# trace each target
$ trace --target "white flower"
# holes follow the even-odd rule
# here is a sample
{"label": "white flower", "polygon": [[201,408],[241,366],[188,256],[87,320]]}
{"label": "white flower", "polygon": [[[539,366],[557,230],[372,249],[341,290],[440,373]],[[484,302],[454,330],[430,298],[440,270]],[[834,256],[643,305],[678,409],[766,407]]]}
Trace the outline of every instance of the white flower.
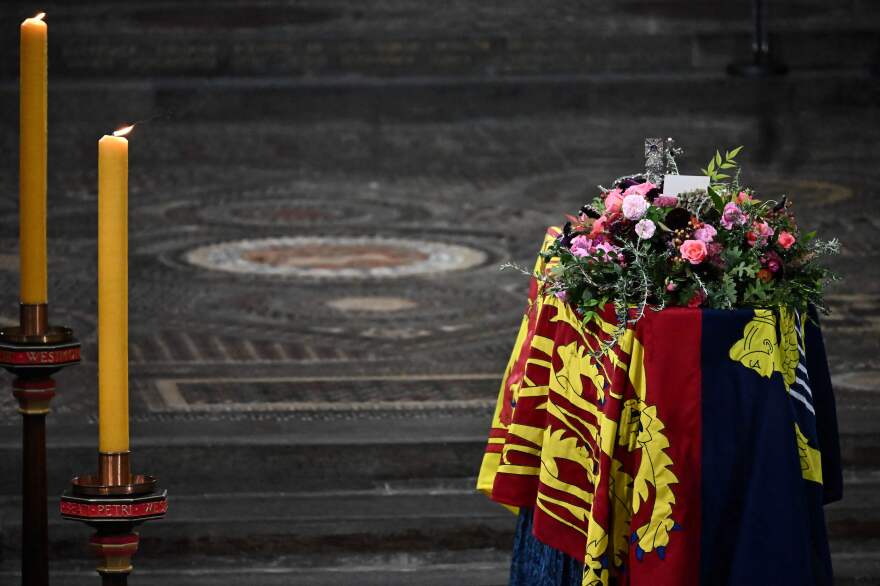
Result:
{"label": "white flower", "polygon": [[630,220],[638,220],[645,214],[649,206],[649,204],[642,195],[635,194],[625,196],[622,206],[623,215]]}
{"label": "white flower", "polygon": [[635,229],[636,234],[642,239],[650,239],[654,235],[656,228],[654,222],[649,219],[642,219],[636,224]]}

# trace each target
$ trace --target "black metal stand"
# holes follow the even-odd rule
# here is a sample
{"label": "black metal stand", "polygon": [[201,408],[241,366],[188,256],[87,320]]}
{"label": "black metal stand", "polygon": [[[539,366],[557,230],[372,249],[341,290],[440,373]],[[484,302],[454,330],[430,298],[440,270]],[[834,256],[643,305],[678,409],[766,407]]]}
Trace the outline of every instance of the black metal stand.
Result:
{"label": "black metal stand", "polygon": [[731,75],[752,78],[768,77],[782,75],[788,72],[788,67],[781,63],[774,61],[769,51],[769,38],[766,21],[767,12],[765,0],[753,0],[752,8],[753,16],[753,37],[752,41],[753,59],[748,63],[735,63],[727,66],[727,72]]}
{"label": "black metal stand", "polygon": [[22,416],[22,553],[21,566],[23,586],[48,586],[47,472],[46,467],[46,416],[55,393],[55,383],[51,375],[66,366],[80,363],[80,345],[69,328],[49,327],[47,321],[47,305],[21,305],[21,326],[0,330],[0,366],[16,376],[13,383],[13,393],[19,404],[19,411]]}

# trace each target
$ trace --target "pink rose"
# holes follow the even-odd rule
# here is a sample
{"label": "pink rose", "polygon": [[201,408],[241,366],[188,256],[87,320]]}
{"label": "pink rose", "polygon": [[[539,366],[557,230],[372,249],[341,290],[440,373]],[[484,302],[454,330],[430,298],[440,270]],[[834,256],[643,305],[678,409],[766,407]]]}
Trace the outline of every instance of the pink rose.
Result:
{"label": "pink rose", "polygon": [[629,195],[639,195],[644,197],[648,192],[657,187],[656,185],[650,182],[646,182],[644,183],[632,185],[623,192],[623,196],[625,197]]}
{"label": "pink rose", "polygon": [[564,302],[568,302],[568,294],[566,291],[562,290],[563,291],[558,291],[554,293],[555,297],[560,300]]}
{"label": "pink rose", "polygon": [[795,237],[787,231],[781,231],[778,238],[778,242],[782,248],[788,250],[796,241]]}
{"label": "pink rose", "polygon": [[740,208],[734,202],[729,202],[724,207],[721,220],[721,224],[725,229],[730,230],[736,225],[741,225],[746,223],[747,219]]}
{"label": "pink rose", "polygon": [[645,199],[642,195],[635,194],[625,195],[623,200],[622,209],[624,217],[630,220],[638,220],[644,216],[650,204]]}
{"label": "pink rose", "polygon": [[687,260],[694,265],[700,264],[705,258],[707,254],[707,250],[706,243],[701,240],[687,240],[680,246],[679,250],[683,258]]}
{"label": "pink rose", "polygon": [[717,234],[717,230],[713,226],[709,224],[704,224],[694,232],[694,237],[698,240],[700,240],[708,244],[712,242],[714,238]]}
{"label": "pink rose", "polygon": [[607,192],[605,199],[605,206],[607,214],[615,214],[620,212],[623,201],[623,196],[620,189],[615,189]]}

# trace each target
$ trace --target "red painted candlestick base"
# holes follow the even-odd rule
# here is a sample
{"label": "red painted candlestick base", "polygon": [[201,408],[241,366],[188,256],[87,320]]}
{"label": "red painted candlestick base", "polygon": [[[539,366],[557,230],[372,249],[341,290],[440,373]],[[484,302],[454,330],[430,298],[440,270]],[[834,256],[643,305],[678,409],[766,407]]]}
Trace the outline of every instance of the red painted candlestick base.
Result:
{"label": "red painted candlestick base", "polygon": [[145,521],[163,518],[167,511],[167,491],[156,489],[156,481],[152,476],[130,474],[128,454],[101,454],[99,456],[99,473],[95,475],[80,476],[73,479],[71,489],[61,496],[60,510],[63,518],[83,522],[97,530],[90,540],[90,547],[100,558],[97,570],[101,577],[103,586],[125,586],[132,569],[131,558],[137,550],[139,538],[134,528]]}
{"label": "red painted candlestick base", "polygon": [[46,483],[46,419],[51,401],[55,394],[55,383],[51,375],[66,366],[80,363],[80,346],[69,328],[52,327],[48,325],[46,305],[21,305],[20,327],[5,328],[0,333],[0,367],[14,374],[13,393],[18,402],[22,420],[22,584],[26,586],[47,586],[49,582],[48,567],[47,494]]}

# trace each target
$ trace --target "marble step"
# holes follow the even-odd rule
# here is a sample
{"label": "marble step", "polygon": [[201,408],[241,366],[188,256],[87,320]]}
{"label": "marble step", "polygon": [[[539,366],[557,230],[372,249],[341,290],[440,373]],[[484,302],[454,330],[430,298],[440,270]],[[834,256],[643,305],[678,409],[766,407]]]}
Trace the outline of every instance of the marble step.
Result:
{"label": "marble step", "polygon": [[[242,2],[215,2],[209,11],[197,2],[129,3],[94,2],[87,7],[52,3],[40,7],[47,12],[52,31],[50,60],[53,76],[265,76],[315,77],[336,76],[396,77],[420,75],[469,75],[478,76],[628,72],[722,71],[731,60],[746,59],[750,51],[749,3],[700,2],[691,7],[679,1],[590,4],[566,3],[550,8],[522,1],[475,6],[471,3],[386,2],[366,8],[350,0],[308,6],[279,0],[252,5]],[[880,27],[877,8],[867,1],[829,7],[815,1],[774,3],[771,42],[782,59],[797,69],[866,67],[874,62]],[[4,23],[31,15],[29,7],[4,7]],[[16,34],[0,36],[0,54],[16,55]],[[0,60],[0,77],[15,77],[17,59]]]}
{"label": "marble step", "polygon": [[[472,489],[474,479],[454,479],[415,486],[402,484],[371,490],[349,490],[341,482],[339,489],[314,492],[212,494],[192,495],[171,493],[167,518],[146,524],[141,530],[141,550],[146,558],[181,561],[200,556],[226,556],[241,552],[253,552],[257,557],[298,555],[331,556],[453,551],[472,549],[508,549],[512,542],[515,520],[512,514]],[[825,507],[828,529],[835,551],[846,552],[852,550],[851,542],[868,541],[880,534],[880,480],[851,480],[843,500]],[[53,559],[76,559],[90,531],[81,524],[63,520],[57,513],[57,497],[50,498],[49,530]],[[20,530],[18,499],[8,498],[0,507],[0,554],[5,561],[20,556],[18,537]]]}
{"label": "marble step", "polygon": [[[365,491],[344,490],[341,486],[339,490],[308,493],[265,494],[171,495],[169,502],[169,515],[163,520],[146,524],[141,530],[141,551],[148,557],[187,559],[193,556],[221,556],[249,550],[260,556],[303,554],[325,555],[364,554],[390,554],[394,552],[423,552],[487,548],[507,549],[511,546],[515,520],[511,513],[470,489],[437,487],[417,489],[393,488]],[[61,559],[78,556],[89,530],[81,524],[62,520],[56,513],[58,499],[51,499],[50,535],[52,556]],[[3,506],[3,557],[18,557],[17,537],[20,526],[14,501]]]}
{"label": "marble step", "polygon": [[[141,586],[165,586],[170,583],[197,586],[409,586],[416,584],[424,586],[504,586],[508,583],[509,565],[509,551],[466,550],[441,558],[424,558],[409,554],[391,557],[373,556],[340,559],[334,564],[321,567],[304,567],[299,560],[283,558],[256,563],[247,556],[232,556],[220,559],[194,560],[193,564],[181,567],[150,562],[143,558],[135,558],[135,570],[129,582]],[[875,586],[880,578],[880,545],[873,550],[866,549],[833,555],[836,586]],[[93,586],[98,578],[87,565],[53,564],[52,581],[70,586]],[[19,575],[12,571],[0,571],[0,579],[14,583]]]}
{"label": "marble step", "polygon": [[[135,570],[130,579],[131,584],[141,586],[165,586],[169,584],[185,584],[193,586],[410,586],[417,584],[424,586],[504,586],[508,583],[509,565],[509,552],[461,551],[442,561],[425,560],[409,555],[387,559],[376,556],[363,559],[342,559],[336,564],[318,568],[304,568],[295,561],[280,559],[258,565],[244,556],[215,560],[198,560],[203,564],[198,567],[183,567],[147,565],[146,560],[135,558]],[[876,550],[854,552],[834,556],[836,586],[875,586],[880,578],[880,553]],[[98,577],[87,567],[71,567],[55,564],[51,576],[53,583],[61,583],[67,586],[94,586]],[[0,579],[14,583],[19,577],[14,571],[0,572]]]}
{"label": "marble step", "polygon": [[[469,478],[478,471],[484,448],[488,424],[485,415],[394,419],[383,421],[364,419],[337,421],[210,421],[133,423],[133,465],[136,471],[154,474],[175,494],[312,491],[334,489],[372,489],[390,483],[447,478]],[[61,494],[71,477],[95,469],[95,430],[90,426],[68,426],[52,423],[48,432],[49,494]],[[880,435],[868,429],[849,430],[843,421],[841,442],[844,468],[864,474],[880,469]],[[20,431],[14,426],[0,427],[0,495],[13,495],[19,492],[20,464]]]}
{"label": "marble step", "polygon": [[[484,416],[430,418],[416,417],[383,421],[370,419],[297,421],[268,419],[257,421],[176,421],[132,422],[133,467],[138,471],[153,473],[174,494],[201,494],[205,492],[277,492],[337,489],[342,485],[349,489],[370,489],[391,482],[438,478],[459,478],[473,476],[481,461],[489,420]],[[73,476],[94,470],[96,464],[95,440],[97,431],[93,426],[67,425],[55,420],[48,425],[48,494],[60,494]],[[20,431],[17,426],[0,427],[0,494],[18,494],[20,471]]]}
{"label": "marble step", "polygon": [[[175,494],[200,494],[206,492],[279,492],[336,489],[343,483],[349,489],[370,489],[390,483],[438,478],[467,478],[473,476],[481,463],[488,423],[485,416],[440,417],[386,420],[348,420],[344,422],[302,421],[217,422],[213,421],[133,423],[134,468],[159,476]],[[90,426],[50,425],[48,433],[49,494],[60,494],[72,476],[92,471],[95,466],[95,430]],[[843,419],[841,449],[845,468],[863,473],[880,469],[880,435],[868,429],[848,429]],[[0,428],[0,495],[18,494],[20,467],[20,431],[14,426]]]}
{"label": "marble step", "polygon": [[[285,556],[254,560],[252,555],[242,554],[216,558],[192,558],[183,564],[149,559],[139,553],[134,560],[135,569],[130,579],[131,585],[158,586],[185,584],[195,586],[326,586],[459,586],[505,586],[509,571],[509,549],[501,550],[466,550],[425,554],[407,553],[328,557],[304,556]],[[72,560],[52,564],[51,582],[72,586],[93,586],[98,578],[88,562],[78,563]],[[19,577],[14,569],[0,570],[0,581],[13,584]]]}

